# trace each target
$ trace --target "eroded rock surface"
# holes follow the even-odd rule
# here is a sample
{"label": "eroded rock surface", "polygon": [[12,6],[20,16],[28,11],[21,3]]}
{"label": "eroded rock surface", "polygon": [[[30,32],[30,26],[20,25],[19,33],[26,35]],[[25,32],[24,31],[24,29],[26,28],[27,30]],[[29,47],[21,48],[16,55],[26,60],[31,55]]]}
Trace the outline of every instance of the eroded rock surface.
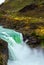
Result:
{"label": "eroded rock surface", "polygon": [[7,42],[3,41],[5,40],[0,39],[0,65],[7,65],[8,59],[8,46]]}

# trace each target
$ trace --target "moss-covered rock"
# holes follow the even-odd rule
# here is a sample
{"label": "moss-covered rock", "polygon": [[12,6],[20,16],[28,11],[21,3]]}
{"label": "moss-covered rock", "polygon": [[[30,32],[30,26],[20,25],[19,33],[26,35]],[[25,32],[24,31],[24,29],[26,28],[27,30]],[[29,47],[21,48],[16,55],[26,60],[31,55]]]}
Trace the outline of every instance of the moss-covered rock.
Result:
{"label": "moss-covered rock", "polygon": [[[31,19],[31,20],[15,20],[15,19],[11,19],[11,18],[9,19],[10,18],[2,17],[0,18],[0,26],[3,26],[4,28],[9,28],[10,29],[16,30],[17,32],[21,32],[24,35],[24,42],[26,39],[30,40],[28,42],[29,45],[30,45],[29,43],[31,43],[31,45],[34,45],[33,47],[35,47],[38,46],[40,44],[41,45],[42,42],[44,44],[44,41],[43,41],[44,40],[44,20],[40,20],[39,18],[38,20],[37,19],[35,20],[34,18],[33,20]],[[27,36],[29,37],[27,38]],[[34,39],[34,41],[32,41]],[[30,38],[32,38],[30,39]],[[32,21],[31,21],[32,20]],[[36,20],[37,20],[37,21]],[[33,21],[33,22],[32,21]],[[38,38],[39,37],[39,38]],[[34,44],[35,43],[35,44]]]}

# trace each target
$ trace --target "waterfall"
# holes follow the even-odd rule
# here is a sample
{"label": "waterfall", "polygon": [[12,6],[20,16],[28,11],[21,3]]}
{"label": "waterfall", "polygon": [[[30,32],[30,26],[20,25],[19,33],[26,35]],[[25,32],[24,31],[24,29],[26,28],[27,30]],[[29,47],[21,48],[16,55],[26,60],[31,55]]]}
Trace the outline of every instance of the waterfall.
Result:
{"label": "waterfall", "polygon": [[0,38],[7,42],[8,43],[9,55],[8,63],[6,64],[11,65],[44,65],[44,54],[43,54],[41,49],[39,50],[35,49],[37,48],[33,49],[32,49],[26,45],[26,44],[23,40],[23,38],[22,33],[20,33],[10,29],[4,28],[1,26],[0,27]]}
{"label": "waterfall", "polygon": [[22,44],[23,39],[22,34],[14,31],[12,30],[6,29],[1,26],[0,27],[0,38],[7,42],[8,43],[9,55],[10,59],[15,59],[14,56],[15,56],[14,52],[14,48],[17,47],[21,42]]}

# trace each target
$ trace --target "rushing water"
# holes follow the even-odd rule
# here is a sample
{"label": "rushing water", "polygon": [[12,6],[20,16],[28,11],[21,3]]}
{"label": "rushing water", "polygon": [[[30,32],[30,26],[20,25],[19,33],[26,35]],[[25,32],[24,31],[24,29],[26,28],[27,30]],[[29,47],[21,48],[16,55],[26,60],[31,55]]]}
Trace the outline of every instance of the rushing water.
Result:
{"label": "rushing water", "polygon": [[23,42],[23,37],[21,33],[17,32],[16,32],[13,30],[8,29],[1,27],[0,28],[0,38],[6,41],[7,42],[8,42],[9,56],[8,63],[6,64],[11,65],[44,65],[44,55],[42,51],[42,49],[38,49],[40,50],[36,49],[32,49],[27,46],[25,42]]}

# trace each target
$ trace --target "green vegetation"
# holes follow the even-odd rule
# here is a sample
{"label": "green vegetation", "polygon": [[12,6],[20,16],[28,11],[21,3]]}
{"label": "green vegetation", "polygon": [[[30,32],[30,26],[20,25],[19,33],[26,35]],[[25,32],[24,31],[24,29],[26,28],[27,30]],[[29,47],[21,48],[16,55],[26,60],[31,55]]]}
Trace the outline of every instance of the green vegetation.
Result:
{"label": "green vegetation", "polygon": [[[2,14],[9,16],[15,17],[19,16],[17,17],[44,17],[44,0],[9,0],[5,1],[5,3],[1,5],[0,9],[3,10],[2,12]],[[31,10],[27,10],[27,11],[23,13],[19,12],[19,11],[28,5],[30,5],[34,3],[36,5],[37,5],[38,8]],[[3,13],[4,10],[6,12],[4,13]],[[0,13],[1,13],[1,12],[0,11]]]}
{"label": "green vegetation", "polygon": [[[0,6],[0,24],[4,25],[5,27],[14,29],[19,32],[23,33],[25,36],[28,35],[32,34],[32,32],[34,36],[35,34],[40,36],[41,41],[42,39],[41,44],[43,48],[44,44],[44,40],[43,42],[44,36],[44,0],[8,0]],[[30,6],[32,3],[33,5],[30,7]],[[1,23],[6,22],[3,24]],[[29,6],[30,9],[28,9]],[[26,8],[26,12],[25,10]],[[28,6],[27,7],[27,5],[28,5]],[[32,8],[32,9],[31,10],[31,8]],[[24,12],[23,13],[23,11],[24,11]],[[9,24],[8,25],[8,23],[9,23]]]}
{"label": "green vegetation", "polygon": [[12,12],[17,12],[21,9],[25,7],[26,5],[30,5],[30,4],[34,3],[38,5],[42,5],[40,4],[44,3],[44,0],[7,0],[9,1],[5,2],[3,6],[2,5],[3,9],[5,9],[7,12],[8,10]]}

